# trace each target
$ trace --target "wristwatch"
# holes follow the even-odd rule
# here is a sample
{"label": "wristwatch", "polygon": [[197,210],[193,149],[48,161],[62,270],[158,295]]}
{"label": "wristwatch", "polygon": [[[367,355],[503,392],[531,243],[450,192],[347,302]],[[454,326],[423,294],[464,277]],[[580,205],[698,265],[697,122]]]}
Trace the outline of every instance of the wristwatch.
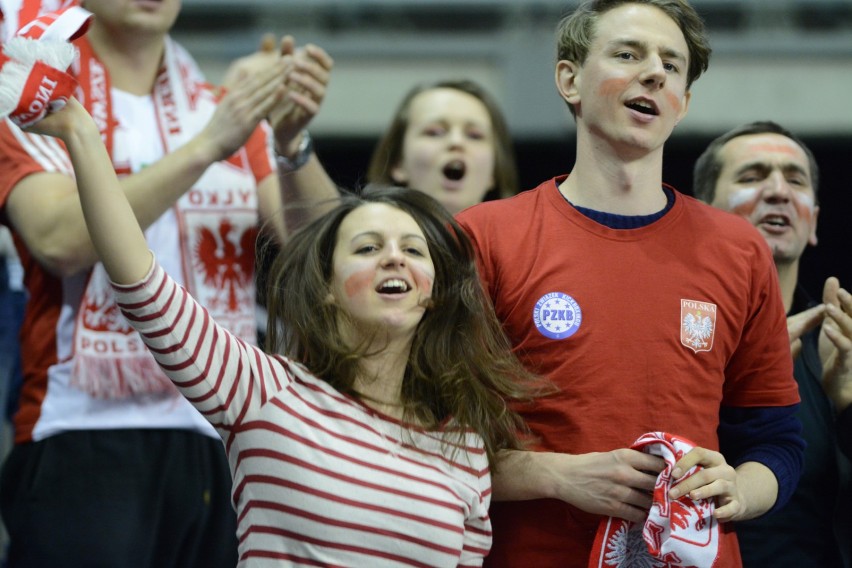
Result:
{"label": "wristwatch", "polygon": [[295,156],[291,159],[278,153],[277,148],[275,153],[277,165],[280,171],[285,172],[292,172],[297,170],[306,164],[313,152],[313,143],[307,129],[302,132],[302,137]]}

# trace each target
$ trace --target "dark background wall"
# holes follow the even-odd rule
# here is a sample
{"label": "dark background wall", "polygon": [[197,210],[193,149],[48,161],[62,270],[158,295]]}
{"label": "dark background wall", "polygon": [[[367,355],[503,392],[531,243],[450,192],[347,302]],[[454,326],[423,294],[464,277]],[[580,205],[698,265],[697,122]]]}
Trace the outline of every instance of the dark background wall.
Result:
{"label": "dark background wall", "polygon": [[[852,136],[836,136],[802,137],[815,154],[819,163],[821,181],[819,190],[820,212],[818,228],[819,246],[809,248],[804,255],[800,272],[800,281],[815,299],[820,299],[823,281],[830,275],[837,276],[845,288],[852,290],[852,260],[847,249],[852,245],[852,187],[842,169],[852,163]],[[532,188],[546,178],[569,172],[574,159],[574,139],[567,137],[561,141],[518,140],[515,145],[522,189]],[[337,183],[349,187],[364,183],[364,174],[375,140],[355,138],[325,138],[317,136],[316,150]],[[710,141],[711,137],[688,136],[671,138],[666,147],[664,165],[664,180],[686,194],[691,194],[692,167],[696,159]]]}

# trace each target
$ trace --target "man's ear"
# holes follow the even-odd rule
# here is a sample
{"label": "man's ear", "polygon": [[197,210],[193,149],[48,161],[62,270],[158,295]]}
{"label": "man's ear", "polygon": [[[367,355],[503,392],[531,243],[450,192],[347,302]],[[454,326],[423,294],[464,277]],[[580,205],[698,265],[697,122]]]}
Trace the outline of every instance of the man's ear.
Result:
{"label": "man's ear", "polygon": [[580,102],[579,89],[579,84],[580,78],[579,74],[580,66],[571,61],[565,60],[561,60],[556,64],[555,75],[555,80],[558,91],[564,100],[571,105],[575,105]]}

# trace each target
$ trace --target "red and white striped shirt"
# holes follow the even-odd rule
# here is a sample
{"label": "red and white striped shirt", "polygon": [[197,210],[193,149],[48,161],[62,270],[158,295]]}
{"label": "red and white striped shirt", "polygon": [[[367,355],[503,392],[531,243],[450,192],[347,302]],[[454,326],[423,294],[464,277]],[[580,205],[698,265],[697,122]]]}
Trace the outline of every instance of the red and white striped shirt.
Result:
{"label": "red and white striped shirt", "polygon": [[491,528],[488,510],[491,494],[490,476],[482,439],[474,433],[464,433],[459,451],[441,443],[440,432],[428,431],[394,420],[339,392],[300,365],[280,356],[270,356],[218,326],[201,306],[156,264],[149,275],[135,286],[114,286],[120,308],[183,395],[210,421],[224,439],[233,475],[233,500],[237,511],[241,566],[323,565],[328,566],[480,566],[491,545]]}

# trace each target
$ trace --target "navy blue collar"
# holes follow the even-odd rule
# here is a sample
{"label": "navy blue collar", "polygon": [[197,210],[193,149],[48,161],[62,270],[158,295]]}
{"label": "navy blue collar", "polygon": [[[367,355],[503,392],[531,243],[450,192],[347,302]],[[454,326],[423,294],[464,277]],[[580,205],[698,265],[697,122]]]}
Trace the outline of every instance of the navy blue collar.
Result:
{"label": "navy blue collar", "polygon": [[572,205],[578,212],[604,226],[614,229],[634,229],[644,227],[653,223],[661,218],[673,207],[675,200],[674,191],[666,187],[662,187],[667,199],[666,205],[661,211],[648,215],[622,215],[604,212],[582,207]]}

